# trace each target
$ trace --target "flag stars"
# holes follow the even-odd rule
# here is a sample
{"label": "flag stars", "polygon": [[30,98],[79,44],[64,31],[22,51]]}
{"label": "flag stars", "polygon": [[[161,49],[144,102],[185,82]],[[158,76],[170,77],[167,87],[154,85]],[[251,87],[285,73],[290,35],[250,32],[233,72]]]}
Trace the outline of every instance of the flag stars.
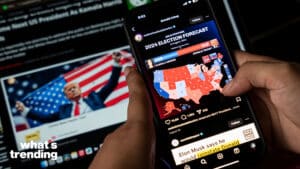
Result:
{"label": "flag stars", "polygon": [[34,83],[32,86],[32,89],[37,89],[38,88],[38,84]]}
{"label": "flag stars", "polygon": [[16,90],[12,87],[9,87],[8,90],[9,93],[12,93]]}
{"label": "flag stars", "polygon": [[27,81],[23,81],[22,83],[22,87],[28,87],[29,86],[29,82]]}
{"label": "flag stars", "polygon": [[18,96],[22,96],[24,93],[24,91],[22,90],[18,90],[17,93]]}

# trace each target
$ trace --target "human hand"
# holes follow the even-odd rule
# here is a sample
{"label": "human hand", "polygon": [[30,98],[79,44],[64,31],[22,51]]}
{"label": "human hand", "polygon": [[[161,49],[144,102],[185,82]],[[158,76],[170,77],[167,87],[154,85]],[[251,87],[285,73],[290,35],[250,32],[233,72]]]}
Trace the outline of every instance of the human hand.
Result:
{"label": "human hand", "polygon": [[153,114],[150,100],[147,94],[143,80],[136,70],[132,68],[125,68],[125,74],[129,89],[129,102],[128,107],[127,122],[119,128],[109,135],[105,139],[102,147],[97,154],[89,168],[90,169],[142,169],[154,169],[154,161],[155,139],[154,127],[152,119]]}
{"label": "human hand", "polygon": [[25,105],[20,101],[16,101],[15,109],[16,107],[17,111],[22,112],[26,111],[25,110]]}
{"label": "human hand", "polygon": [[224,87],[223,91],[224,95],[231,96],[239,95],[252,89],[254,95],[253,104],[262,126],[263,130],[266,135],[266,141],[273,147],[286,150],[295,153],[300,154],[300,106],[299,102],[300,90],[300,65],[295,63],[288,63],[271,58],[242,52],[236,52],[235,54],[238,66],[240,67],[233,80],[229,84]]}

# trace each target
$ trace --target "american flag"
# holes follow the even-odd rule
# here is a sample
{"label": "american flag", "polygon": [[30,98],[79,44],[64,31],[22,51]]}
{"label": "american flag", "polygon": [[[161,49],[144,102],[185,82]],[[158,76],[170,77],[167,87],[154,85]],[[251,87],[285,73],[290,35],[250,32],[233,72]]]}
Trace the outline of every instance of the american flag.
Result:
{"label": "american flag", "polygon": [[[108,81],[110,77],[112,69],[113,63],[112,54],[107,54],[91,61],[68,72],[63,74],[32,92],[26,95],[22,100],[25,105],[41,116],[46,116],[50,114],[58,111],[60,105],[66,104],[71,102],[65,97],[63,91],[64,85],[70,82],[74,82],[78,83],[81,89],[83,97],[87,97],[91,92],[95,91],[99,91]],[[127,101],[129,96],[127,85],[124,74],[124,68],[127,66],[134,66],[134,60],[132,56],[129,52],[124,51],[120,51],[122,58],[120,62],[123,68],[117,86],[114,90],[105,101],[106,107],[112,106],[118,103]]]}

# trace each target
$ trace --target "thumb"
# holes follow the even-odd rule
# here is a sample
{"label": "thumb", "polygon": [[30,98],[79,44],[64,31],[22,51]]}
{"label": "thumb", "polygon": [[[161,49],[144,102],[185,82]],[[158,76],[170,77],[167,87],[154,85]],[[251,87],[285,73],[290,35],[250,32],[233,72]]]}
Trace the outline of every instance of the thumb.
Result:
{"label": "thumb", "polygon": [[263,88],[269,90],[279,89],[279,88],[283,87],[282,81],[279,75],[274,76],[274,73],[278,72],[278,68],[281,66],[279,62],[268,62],[254,61],[250,61],[252,62],[247,62],[242,65],[231,82],[225,86],[223,90],[223,94],[227,96],[234,96],[242,94],[246,92],[255,87],[256,88]]}
{"label": "thumb", "polygon": [[137,70],[131,67],[126,67],[125,71],[126,79],[128,85],[129,91],[129,95],[128,114],[128,118],[127,120],[129,123],[134,122],[140,122],[147,125],[151,124],[153,115],[150,98],[149,97],[143,80],[139,73],[138,74]]}

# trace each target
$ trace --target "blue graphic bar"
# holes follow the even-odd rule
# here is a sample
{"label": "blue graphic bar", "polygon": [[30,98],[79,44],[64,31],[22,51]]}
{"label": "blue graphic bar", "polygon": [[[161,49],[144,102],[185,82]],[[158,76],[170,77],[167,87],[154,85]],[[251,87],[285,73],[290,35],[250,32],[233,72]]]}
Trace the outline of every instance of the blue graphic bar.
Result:
{"label": "blue graphic bar", "polygon": [[153,59],[153,63],[155,64],[168,60],[175,58],[179,56],[177,52],[175,51],[172,52],[158,56]]}

